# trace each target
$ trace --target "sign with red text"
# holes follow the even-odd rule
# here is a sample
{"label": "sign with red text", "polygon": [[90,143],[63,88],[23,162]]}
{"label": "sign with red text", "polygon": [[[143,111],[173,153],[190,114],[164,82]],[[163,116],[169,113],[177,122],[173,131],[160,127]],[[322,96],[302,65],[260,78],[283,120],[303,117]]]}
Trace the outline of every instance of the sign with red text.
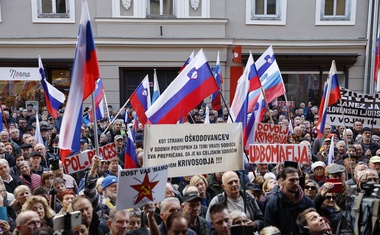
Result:
{"label": "sign with red text", "polygon": [[287,137],[289,130],[288,126],[265,123],[261,123],[257,122],[255,124],[255,128],[254,143],[258,143],[277,144],[286,144],[287,142]]}
{"label": "sign with red text", "polygon": [[[96,150],[94,149],[92,150],[87,150],[81,153],[75,155],[69,156],[64,159],[63,164],[66,173],[69,174],[84,170],[91,166],[92,160],[92,159],[96,154]],[[111,143],[104,146],[100,147],[99,148],[99,154],[105,159],[103,160],[108,160],[117,156],[117,153],[115,148],[114,143]]]}
{"label": "sign with red text", "polygon": [[294,108],[295,106],[295,101],[277,101],[277,105],[278,107],[289,106],[289,108]]}
{"label": "sign with red text", "polygon": [[204,174],[232,170],[243,170],[242,133],[241,123],[219,123],[217,124],[198,124],[194,125],[188,124],[179,124],[145,125],[144,138],[144,167],[161,165],[164,164],[169,164],[169,177],[177,177],[191,175]]}
{"label": "sign with red text", "polygon": [[168,165],[160,165],[162,166],[157,166],[145,168],[140,168],[120,170],[118,172],[118,180],[116,210],[121,210],[131,208],[139,208],[151,202],[156,203],[163,201],[165,198],[166,185],[168,176]]}
{"label": "sign with red text", "polygon": [[301,164],[309,162],[309,153],[307,145],[299,144],[251,144],[249,151],[249,159],[250,163],[281,163],[285,161],[293,161],[297,162]]}

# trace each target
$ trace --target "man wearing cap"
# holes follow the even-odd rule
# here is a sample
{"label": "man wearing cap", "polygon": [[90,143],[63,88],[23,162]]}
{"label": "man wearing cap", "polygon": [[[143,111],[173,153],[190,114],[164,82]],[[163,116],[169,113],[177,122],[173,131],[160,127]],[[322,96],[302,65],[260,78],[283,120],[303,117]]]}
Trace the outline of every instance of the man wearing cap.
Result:
{"label": "man wearing cap", "polygon": [[80,141],[80,152],[82,152],[88,149],[88,142],[86,138],[81,138]]}
{"label": "man wearing cap", "polygon": [[198,192],[194,191],[192,191],[184,194],[183,199],[182,197],[183,202],[181,206],[184,213],[190,217],[189,225],[189,229],[190,228],[195,231],[198,235],[207,235],[210,230],[211,226],[210,222],[206,220],[200,216],[201,210],[201,203],[203,199],[199,196]]}
{"label": "man wearing cap", "polygon": [[117,156],[120,162],[121,167],[124,168],[125,149],[124,144],[124,140],[123,136],[119,135],[116,135],[114,138],[115,147],[117,154]]}
{"label": "man wearing cap", "polygon": [[369,164],[370,165],[368,165],[370,169],[376,170],[378,173],[379,175],[380,173],[380,157],[378,156],[374,156],[370,159]]}
{"label": "man wearing cap", "polygon": [[376,155],[376,151],[380,148],[380,144],[375,141],[372,140],[372,129],[368,127],[364,127],[362,130],[362,139],[358,141],[360,145],[361,145],[365,156],[370,156],[368,157],[374,156]]}
{"label": "man wearing cap", "polygon": [[257,203],[259,207],[262,212],[265,211],[265,204],[264,206],[265,197],[263,197],[263,191],[261,187],[257,184],[256,183],[248,182],[245,186],[245,190],[255,197]]}
{"label": "man wearing cap", "polygon": [[30,155],[32,151],[32,146],[29,144],[23,143],[25,144],[23,144],[20,146],[21,150],[21,154],[24,158],[25,159],[27,160]]}
{"label": "man wearing cap", "polygon": [[40,152],[36,151],[34,151],[30,154],[29,159],[31,166],[31,172],[35,174],[37,174],[41,176],[44,173],[49,171],[49,169],[45,167],[42,166],[41,163],[42,156]]}
{"label": "man wearing cap", "polygon": [[319,149],[323,146],[324,142],[324,139],[327,138],[327,134],[328,136],[331,132],[331,126],[332,125],[326,124],[324,130],[324,136],[320,138],[315,139],[313,146],[313,149],[312,150],[314,154],[316,154],[321,150]]}
{"label": "man wearing cap", "polygon": [[116,204],[117,194],[117,187],[118,179],[117,177],[112,175],[108,175],[103,179],[102,184],[103,194],[102,203],[101,208],[102,206],[102,218],[107,219],[112,208],[115,208]]}
{"label": "man wearing cap", "polygon": [[346,177],[345,176],[346,172],[346,168],[340,164],[332,163],[331,165],[330,163],[326,169],[328,179],[335,179],[339,180],[342,184],[342,191],[337,193],[336,194],[336,202],[341,209],[345,210],[346,206],[345,204],[346,196],[349,187],[345,184]]}

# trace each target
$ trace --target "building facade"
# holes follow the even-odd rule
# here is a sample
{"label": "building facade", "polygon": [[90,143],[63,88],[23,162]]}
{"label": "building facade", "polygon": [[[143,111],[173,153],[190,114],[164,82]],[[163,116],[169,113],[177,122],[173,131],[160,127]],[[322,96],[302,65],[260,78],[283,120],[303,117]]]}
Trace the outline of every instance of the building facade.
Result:
{"label": "building facade", "polygon": [[[147,73],[152,83],[155,68],[162,92],[178,74],[179,69],[190,54],[203,48],[211,66],[215,66],[216,57],[219,50],[223,79],[222,92],[228,106],[232,100],[237,82],[250,51],[256,59],[272,44],[286,87],[288,100],[297,103],[311,101],[318,105],[323,84],[327,77],[332,60],[336,60],[340,85],[355,91],[369,93],[373,90],[372,73],[377,27],[378,0],[360,1],[354,0],[150,0],[88,0],[89,9],[101,73],[108,103],[117,108],[123,105]],[[0,0],[0,68],[38,67],[37,57],[41,55],[48,79],[51,83],[67,93],[69,88],[70,78],[81,12],[81,1],[69,0],[48,0],[12,1]],[[8,81],[0,79],[0,87],[1,95],[9,105],[16,105],[19,100],[39,100],[38,84],[28,84],[22,81]],[[233,49],[237,46],[242,46],[242,63],[233,63]]]}

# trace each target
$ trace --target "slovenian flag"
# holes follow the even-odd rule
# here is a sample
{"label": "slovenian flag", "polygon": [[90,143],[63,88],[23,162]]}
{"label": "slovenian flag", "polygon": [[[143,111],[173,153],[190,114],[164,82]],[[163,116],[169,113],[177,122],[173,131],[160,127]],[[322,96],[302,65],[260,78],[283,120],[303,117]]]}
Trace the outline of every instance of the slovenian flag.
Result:
{"label": "slovenian flag", "polygon": [[43,88],[46,106],[50,115],[54,118],[58,118],[58,111],[61,106],[65,101],[66,98],[64,94],[53,86],[48,82],[47,83],[45,73],[40,55],[38,58],[39,67],[39,71],[41,75],[41,84]]}
{"label": "slovenian flag", "polygon": [[151,105],[150,89],[149,84],[149,80],[148,75],[146,75],[142,82],[139,85],[131,96],[130,99],[131,104],[137,115],[140,121],[144,126],[147,121],[146,115],[145,113],[149,108]]}
{"label": "slovenian flag", "polygon": [[318,136],[316,137],[320,138],[323,137],[327,116],[327,110],[328,106],[331,106],[337,103],[341,97],[340,89],[338,81],[337,73],[336,69],[335,60],[333,60],[332,63],[331,68],[329,72],[329,76],[326,82],[324,87],[324,91],[320,104],[320,108],[318,112],[319,118],[317,123],[316,128],[318,132]]}
{"label": "slovenian flag", "polygon": [[94,91],[96,82],[100,78],[100,74],[98,62],[89,14],[87,2],[86,0],[82,0],[82,6],[81,19],[79,27],[78,38],[71,77],[71,81],[68,99],[65,110],[62,122],[59,139],[59,146],[61,150],[60,152],[63,162],[65,157],[72,153],[80,150],[81,121],[82,119],[82,102]]}
{"label": "slovenian flag", "polygon": [[133,138],[130,130],[129,127],[127,131],[128,137],[128,138],[126,142],[125,150],[124,169],[138,168],[138,164],[136,150],[135,148]]}
{"label": "slovenian flag", "polygon": [[221,77],[221,73],[220,60],[219,52],[218,50],[216,65],[214,69],[214,76],[218,85],[219,89],[218,91],[212,94],[211,102],[212,108],[212,109],[217,110],[219,110],[221,107],[221,96],[220,89],[222,81]]}
{"label": "slovenian flag", "polygon": [[211,70],[202,48],[191,61],[167,88],[150,108],[145,112],[150,123],[157,124],[174,124],[206,98],[219,89]]}
{"label": "slovenian flag", "polygon": [[192,51],[192,52],[183,65],[179,71],[179,73],[189,64],[194,57],[194,51]]}
{"label": "slovenian flag", "polygon": [[[95,95],[95,99],[96,119],[98,121],[104,118],[104,86],[102,80],[102,78],[99,78],[96,83]],[[93,113],[91,109],[90,117],[90,121],[93,122]]]}

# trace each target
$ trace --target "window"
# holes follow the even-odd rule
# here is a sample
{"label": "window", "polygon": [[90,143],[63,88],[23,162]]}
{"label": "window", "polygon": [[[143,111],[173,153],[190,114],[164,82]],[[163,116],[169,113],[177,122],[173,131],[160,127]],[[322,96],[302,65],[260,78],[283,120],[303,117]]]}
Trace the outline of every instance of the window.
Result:
{"label": "window", "polygon": [[246,24],[267,25],[286,25],[286,12],[287,0],[247,0]]}
{"label": "window", "polygon": [[317,0],[316,11],[316,25],[355,25],[356,7],[356,0]]}
{"label": "window", "polygon": [[112,0],[112,16],[120,18],[156,18],[160,19],[171,18],[210,18],[210,0],[178,0],[180,1],[172,0]]}
{"label": "window", "polygon": [[32,12],[33,22],[37,23],[41,22],[48,23],[75,23],[75,0],[32,0]]}

